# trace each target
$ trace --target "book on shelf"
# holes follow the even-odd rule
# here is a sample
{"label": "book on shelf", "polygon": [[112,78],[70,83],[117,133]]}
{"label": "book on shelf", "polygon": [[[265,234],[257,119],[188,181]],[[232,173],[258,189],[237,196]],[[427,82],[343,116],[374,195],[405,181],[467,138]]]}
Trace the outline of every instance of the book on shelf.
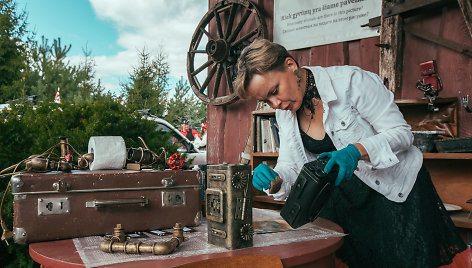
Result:
{"label": "book on shelf", "polygon": [[273,143],[273,138],[272,131],[270,127],[270,125],[269,118],[265,117],[261,118],[261,127],[262,147],[262,152],[274,152]]}
{"label": "book on shelf", "polygon": [[280,146],[280,140],[278,132],[278,126],[275,117],[271,116],[263,115],[253,115],[253,152],[277,153]]}
{"label": "book on shelf", "polygon": [[262,152],[262,144],[261,127],[261,118],[262,117],[258,116],[256,118],[256,128],[257,146],[257,151],[255,152]]}
{"label": "book on shelf", "polygon": [[271,132],[273,136],[273,138],[274,152],[278,152],[278,150],[280,146],[280,142],[278,126],[277,122],[275,117],[270,117],[269,119],[271,130]]}

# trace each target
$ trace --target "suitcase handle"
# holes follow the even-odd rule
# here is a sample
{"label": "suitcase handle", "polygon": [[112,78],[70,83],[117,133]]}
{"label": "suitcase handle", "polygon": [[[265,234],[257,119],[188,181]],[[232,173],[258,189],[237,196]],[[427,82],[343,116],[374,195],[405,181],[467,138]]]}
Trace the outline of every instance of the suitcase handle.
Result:
{"label": "suitcase handle", "polygon": [[86,207],[89,208],[94,208],[96,209],[101,207],[105,207],[121,205],[137,205],[144,206],[149,204],[149,200],[143,197],[135,199],[124,199],[104,200],[99,200],[87,201],[86,203]]}

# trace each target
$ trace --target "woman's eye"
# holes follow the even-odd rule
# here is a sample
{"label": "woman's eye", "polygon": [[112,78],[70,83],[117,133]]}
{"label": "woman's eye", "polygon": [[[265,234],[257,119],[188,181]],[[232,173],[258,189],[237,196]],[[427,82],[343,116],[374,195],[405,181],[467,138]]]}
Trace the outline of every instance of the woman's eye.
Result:
{"label": "woman's eye", "polygon": [[272,95],[277,95],[278,93],[278,85],[277,88],[276,86],[271,94]]}

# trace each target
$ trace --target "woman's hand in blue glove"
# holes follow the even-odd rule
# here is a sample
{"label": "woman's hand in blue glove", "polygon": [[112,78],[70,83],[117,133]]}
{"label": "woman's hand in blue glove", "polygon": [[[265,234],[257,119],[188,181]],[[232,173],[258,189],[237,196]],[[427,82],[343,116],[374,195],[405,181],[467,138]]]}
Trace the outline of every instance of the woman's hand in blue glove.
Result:
{"label": "woman's hand in blue glove", "polygon": [[261,191],[264,189],[269,189],[271,186],[271,181],[273,181],[277,180],[277,178],[278,174],[272,169],[266,165],[264,164],[260,164],[254,169],[253,176],[253,180],[252,182],[255,188]]}
{"label": "woman's hand in blue glove", "polygon": [[359,151],[353,144],[349,144],[348,146],[340,150],[336,151],[322,153],[317,157],[320,158],[329,157],[329,160],[326,165],[324,169],[324,173],[329,173],[334,165],[339,165],[339,170],[338,175],[335,181],[335,186],[338,186],[343,179],[349,180],[352,176],[356,168],[361,157],[361,153]]}

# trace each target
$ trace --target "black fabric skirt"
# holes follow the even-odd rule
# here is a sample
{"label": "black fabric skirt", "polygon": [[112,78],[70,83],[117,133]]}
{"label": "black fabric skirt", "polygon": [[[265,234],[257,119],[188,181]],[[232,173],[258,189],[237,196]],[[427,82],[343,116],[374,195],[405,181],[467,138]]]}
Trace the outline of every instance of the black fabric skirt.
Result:
{"label": "black fabric skirt", "polygon": [[426,168],[422,167],[419,173],[415,184],[406,201],[402,203],[397,203],[389,200],[365,184],[355,175],[348,181],[343,181],[332,193],[319,215],[336,223],[341,226],[346,234],[343,246],[336,252],[336,256],[351,268],[362,267],[380,267],[384,268],[395,267],[423,267],[435,267],[450,264],[456,254],[466,249],[466,245],[458,234],[432,183],[430,176]]}

